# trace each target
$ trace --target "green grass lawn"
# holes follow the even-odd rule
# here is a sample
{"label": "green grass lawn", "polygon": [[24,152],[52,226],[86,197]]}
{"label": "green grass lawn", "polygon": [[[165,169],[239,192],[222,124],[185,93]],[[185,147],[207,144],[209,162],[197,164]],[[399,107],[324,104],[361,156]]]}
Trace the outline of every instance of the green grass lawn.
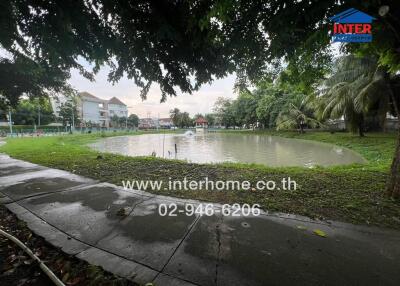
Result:
{"label": "green grass lawn", "polygon": [[49,137],[8,139],[6,144],[0,148],[0,152],[6,153],[16,158],[55,168],[62,169],[85,176],[121,185],[122,180],[162,180],[166,181],[170,178],[181,181],[185,176],[189,180],[202,180],[207,177],[211,180],[246,180],[254,183],[260,180],[272,180],[279,181],[284,177],[290,177],[298,183],[297,191],[279,190],[269,191],[265,190],[239,191],[212,191],[200,190],[194,191],[172,190],[149,191],[173,196],[225,203],[259,203],[264,210],[286,212],[308,216],[314,218],[338,220],[360,224],[367,224],[391,227],[400,229],[400,202],[387,198],[384,191],[395,143],[396,134],[384,133],[373,133],[361,138],[351,134],[343,133],[310,132],[305,134],[291,132],[261,131],[233,131],[234,136],[239,136],[245,132],[321,141],[347,147],[359,153],[368,160],[367,164],[308,169],[299,167],[283,168],[272,168],[259,165],[230,163],[216,164],[196,164],[150,157],[130,157],[112,154],[103,154],[102,158],[98,158],[99,152],[90,149],[85,145],[104,136],[123,135],[119,133],[72,135]]}

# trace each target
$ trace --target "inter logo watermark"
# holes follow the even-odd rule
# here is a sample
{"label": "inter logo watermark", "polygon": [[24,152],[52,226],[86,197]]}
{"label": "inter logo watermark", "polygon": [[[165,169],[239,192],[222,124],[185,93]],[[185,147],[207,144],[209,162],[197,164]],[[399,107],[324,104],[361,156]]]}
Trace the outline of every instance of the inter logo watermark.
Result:
{"label": "inter logo watermark", "polygon": [[353,8],[351,8],[334,16],[329,18],[334,23],[332,33],[332,41],[335,42],[372,42],[372,22],[375,18],[365,13]]}

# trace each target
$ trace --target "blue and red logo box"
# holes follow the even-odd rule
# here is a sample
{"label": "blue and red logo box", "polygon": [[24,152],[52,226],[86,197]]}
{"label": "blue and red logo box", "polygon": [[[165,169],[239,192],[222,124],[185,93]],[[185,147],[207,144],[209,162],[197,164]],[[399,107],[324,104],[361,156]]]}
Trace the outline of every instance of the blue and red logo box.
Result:
{"label": "blue and red logo box", "polygon": [[334,16],[329,18],[333,22],[334,22],[332,38],[333,42],[372,42],[372,22],[375,18],[354,8],[351,8]]}

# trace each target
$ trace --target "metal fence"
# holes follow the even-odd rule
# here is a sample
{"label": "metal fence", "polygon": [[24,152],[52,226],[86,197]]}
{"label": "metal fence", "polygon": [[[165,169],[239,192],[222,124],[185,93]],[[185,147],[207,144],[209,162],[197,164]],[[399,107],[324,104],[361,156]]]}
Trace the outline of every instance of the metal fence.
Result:
{"label": "metal fence", "polygon": [[82,127],[74,128],[68,127],[55,127],[35,128],[17,127],[13,127],[12,132],[8,129],[2,128],[0,130],[0,137],[32,137],[49,136],[64,135],[73,133],[74,134],[85,134],[107,132],[135,132],[138,130],[135,128],[100,128],[96,127],[86,128]]}

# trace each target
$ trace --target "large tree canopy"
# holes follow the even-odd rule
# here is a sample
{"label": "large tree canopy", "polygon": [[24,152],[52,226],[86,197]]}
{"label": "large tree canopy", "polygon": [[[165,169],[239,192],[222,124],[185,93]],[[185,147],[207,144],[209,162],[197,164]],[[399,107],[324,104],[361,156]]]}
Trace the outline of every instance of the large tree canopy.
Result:
{"label": "large tree canopy", "polygon": [[[373,46],[381,51],[381,63],[395,68],[400,62],[398,54],[399,40],[398,4],[394,1],[316,0],[299,1],[279,0],[272,1],[254,0],[180,0],[172,1],[128,0],[7,0],[0,3],[0,44],[11,56],[8,62],[2,59],[0,65],[15,64],[19,61],[34,62],[35,69],[48,70],[54,78],[49,82],[49,75],[39,74],[29,85],[26,80],[16,83],[16,90],[2,89],[0,94],[12,104],[22,92],[34,96],[49,91],[67,87],[65,81],[71,68],[79,69],[83,75],[90,79],[103,63],[111,65],[110,81],[115,82],[125,75],[144,89],[141,96],[145,97],[151,83],[158,83],[162,92],[162,100],[166,99],[167,95],[176,95],[176,88],[189,93],[197,89],[200,85],[237,70],[253,81],[266,71],[267,65],[277,59],[297,59],[306,53],[320,57],[329,42],[328,31],[330,27],[327,18],[349,7],[358,8],[378,19],[374,25],[374,39],[386,39],[374,41]],[[390,12],[382,18],[377,12],[383,4],[390,6]],[[87,70],[78,62],[79,57],[93,64],[93,70]],[[0,66],[1,78],[8,70]]]}
{"label": "large tree canopy", "polygon": [[[14,57],[30,59],[39,65],[44,63],[44,68],[57,69],[66,73],[72,68],[79,69],[83,75],[90,79],[102,64],[106,63],[112,67],[108,80],[115,82],[125,75],[134,80],[137,85],[143,88],[142,95],[144,98],[152,82],[159,83],[164,101],[167,95],[176,95],[175,87],[190,93],[204,83],[211,81],[213,76],[221,77],[233,70],[232,60],[228,59],[226,44],[215,28],[217,24],[212,24],[206,18],[212,9],[212,2],[206,1],[118,1],[97,0],[89,1],[64,0],[60,1],[35,0],[37,1],[11,0],[1,2],[0,15],[2,27],[0,34],[0,45]],[[94,70],[87,70],[77,61],[80,57],[93,64]],[[3,90],[2,95],[10,100],[16,95]],[[27,87],[23,92],[39,95]]]}

